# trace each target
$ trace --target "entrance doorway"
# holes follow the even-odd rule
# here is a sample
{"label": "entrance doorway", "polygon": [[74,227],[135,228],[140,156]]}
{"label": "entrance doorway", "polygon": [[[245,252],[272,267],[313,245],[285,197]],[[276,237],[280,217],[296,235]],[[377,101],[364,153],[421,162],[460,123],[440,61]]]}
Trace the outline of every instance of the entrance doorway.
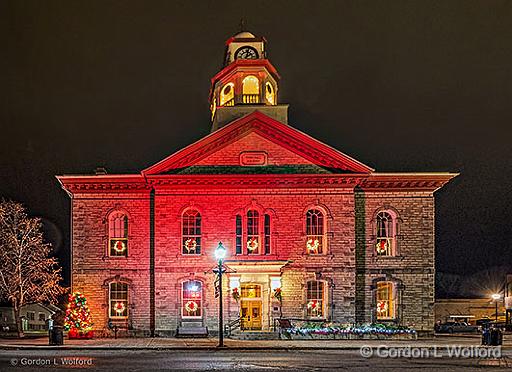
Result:
{"label": "entrance doorway", "polygon": [[241,286],[241,302],[240,307],[241,329],[246,330],[262,330],[262,310],[261,287],[260,285],[252,284],[245,284]]}

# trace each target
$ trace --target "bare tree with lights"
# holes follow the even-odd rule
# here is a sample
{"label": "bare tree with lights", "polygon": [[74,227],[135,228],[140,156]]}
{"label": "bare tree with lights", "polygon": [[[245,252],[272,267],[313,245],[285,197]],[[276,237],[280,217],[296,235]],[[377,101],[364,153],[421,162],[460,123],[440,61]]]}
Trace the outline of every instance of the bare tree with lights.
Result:
{"label": "bare tree with lights", "polygon": [[17,202],[2,200],[0,204],[0,299],[11,303],[14,310],[17,331],[19,337],[23,337],[20,313],[21,307],[30,303],[47,302],[51,303],[57,301],[57,297],[66,290],[59,285],[62,279],[61,270],[55,258],[49,257],[50,251],[50,244],[44,242],[43,237],[41,219],[28,217],[23,206]]}

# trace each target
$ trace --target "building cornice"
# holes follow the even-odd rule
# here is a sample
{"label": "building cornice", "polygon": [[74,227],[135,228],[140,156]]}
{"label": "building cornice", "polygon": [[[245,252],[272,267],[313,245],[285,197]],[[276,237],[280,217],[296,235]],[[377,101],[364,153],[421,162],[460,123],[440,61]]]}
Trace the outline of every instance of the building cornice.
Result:
{"label": "building cornice", "polygon": [[225,187],[248,188],[268,187],[285,188],[306,188],[329,187],[336,187],[353,188],[359,184],[366,175],[365,174],[335,175],[326,174],[326,175],[303,174],[285,175],[281,174],[263,175],[231,174],[227,175],[214,175],[202,174],[200,175],[154,175],[146,177],[148,184],[157,187],[202,187],[206,186],[211,187]]}
{"label": "building cornice", "polygon": [[397,191],[425,191],[434,192],[458,175],[457,173],[373,173],[369,174],[361,173],[354,173],[350,174],[220,174],[191,174],[177,175],[173,174],[159,175],[66,175],[57,177],[63,188],[71,194],[81,193],[136,192],[148,192],[154,188],[162,189],[173,188],[179,189],[186,188],[284,188],[340,188],[351,189],[358,188],[364,191],[390,192]]}
{"label": "building cornice", "polygon": [[448,182],[459,175],[459,173],[451,173],[447,172],[443,173],[371,173],[360,185],[363,190],[368,191],[386,191],[388,192],[398,190],[429,191],[434,192],[441,188]]}
{"label": "building cornice", "polygon": [[148,192],[151,190],[151,186],[147,183],[142,175],[132,174],[133,175],[120,174],[118,175],[68,175],[56,176],[60,183],[62,188],[71,194],[82,193],[123,192]]}

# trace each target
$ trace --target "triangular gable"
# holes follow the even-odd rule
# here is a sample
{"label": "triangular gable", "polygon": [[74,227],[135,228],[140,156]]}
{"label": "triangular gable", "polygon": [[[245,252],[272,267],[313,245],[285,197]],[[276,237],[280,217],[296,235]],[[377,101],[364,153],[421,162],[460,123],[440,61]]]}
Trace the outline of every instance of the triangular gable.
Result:
{"label": "triangular gable", "polygon": [[[174,170],[199,165],[236,165],[231,163],[236,162],[239,166],[241,159],[258,162],[258,152],[268,152],[269,163],[283,165],[288,162],[295,164],[310,164],[345,172],[360,173],[371,173],[373,169],[329,146],[290,126],[279,122],[259,112],[259,110],[234,121],[218,130],[175,153],[154,165],[142,171],[142,175],[153,175],[169,173]],[[250,153],[247,155],[240,155],[244,152]],[[276,158],[281,158],[281,164]],[[275,156],[279,148],[279,155]]]}

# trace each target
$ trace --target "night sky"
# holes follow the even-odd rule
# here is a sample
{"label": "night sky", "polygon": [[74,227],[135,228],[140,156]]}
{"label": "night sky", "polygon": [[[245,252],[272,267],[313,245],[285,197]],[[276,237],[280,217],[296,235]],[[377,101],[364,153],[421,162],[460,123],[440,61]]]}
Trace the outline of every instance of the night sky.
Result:
{"label": "night sky", "polygon": [[208,101],[209,79],[221,68],[225,40],[238,31],[240,19],[246,17],[248,30],[268,39],[269,58],[281,74],[279,102],[290,104],[290,124],[380,171],[450,171],[462,174],[436,194],[436,270],[468,278],[506,272],[512,261],[512,105],[512,1],[476,1],[136,1],[4,1],[0,2],[0,195],[24,203],[32,215],[42,216],[48,236],[69,280],[69,199],[53,175],[91,172],[98,166],[105,166],[110,173],[138,172],[210,132]]}

